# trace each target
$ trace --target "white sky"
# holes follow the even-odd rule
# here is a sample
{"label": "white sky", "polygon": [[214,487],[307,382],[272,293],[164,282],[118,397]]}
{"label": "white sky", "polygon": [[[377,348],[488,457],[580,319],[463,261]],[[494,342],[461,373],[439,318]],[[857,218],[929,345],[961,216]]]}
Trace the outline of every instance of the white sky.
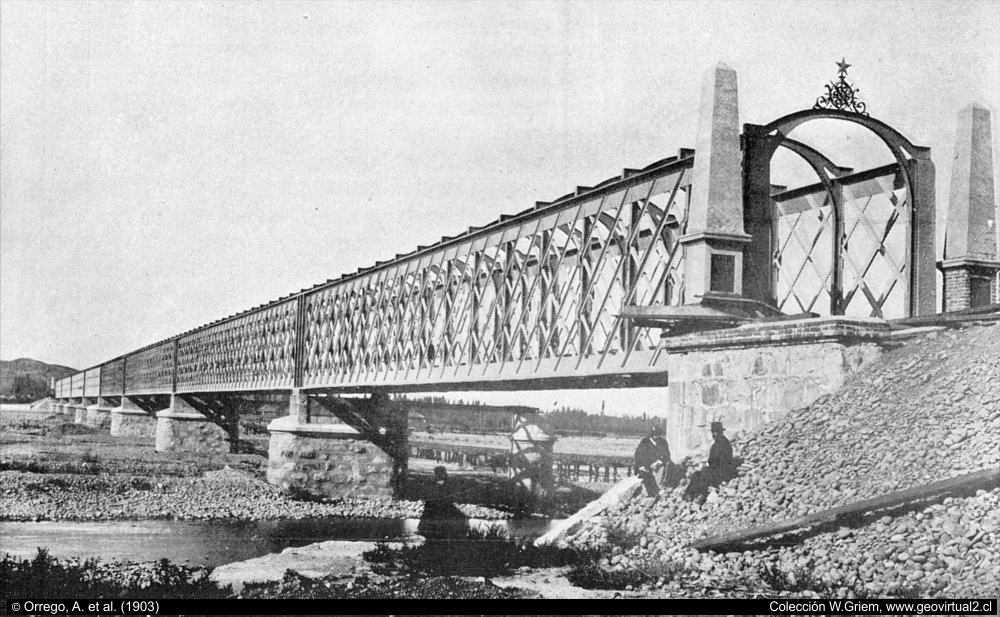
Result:
{"label": "white sky", "polygon": [[723,59],[738,71],[741,121],[761,124],[813,104],[843,56],[853,65],[848,74],[873,116],[888,122],[917,144],[930,146],[937,167],[938,213],[946,209],[956,112],[974,99],[1000,108],[1000,2],[925,2],[383,3],[11,2],[0,3],[0,358],[30,357],[83,368],[155,341],[484,223],[598,181],[694,146],[701,78],[706,69]]}

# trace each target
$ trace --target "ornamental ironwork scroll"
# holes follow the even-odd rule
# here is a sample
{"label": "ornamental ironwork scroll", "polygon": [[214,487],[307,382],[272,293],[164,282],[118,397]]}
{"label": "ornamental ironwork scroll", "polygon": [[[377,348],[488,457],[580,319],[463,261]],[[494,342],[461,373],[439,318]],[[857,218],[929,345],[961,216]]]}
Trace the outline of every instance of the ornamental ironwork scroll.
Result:
{"label": "ornamental ironwork scroll", "polygon": [[857,99],[858,89],[846,81],[847,69],[851,66],[842,59],[838,64],[838,79],[825,85],[826,94],[819,97],[814,105],[814,109],[832,109],[852,112],[867,116],[866,104]]}

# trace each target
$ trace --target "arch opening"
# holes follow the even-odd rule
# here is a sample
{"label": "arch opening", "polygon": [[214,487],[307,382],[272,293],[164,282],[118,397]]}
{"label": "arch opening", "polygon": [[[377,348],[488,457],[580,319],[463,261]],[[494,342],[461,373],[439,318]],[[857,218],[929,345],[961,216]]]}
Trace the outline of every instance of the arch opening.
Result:
{"label": "arch opening", "polygon": [[[858,317],[901,318],[920,313],[927,300],[914,297],[915,281],[926,277],[927,263],[915,268],[916,244],[928,236],[926,216],[921,217],[921,227],[918,231],[913,212],[933,209],[933,168],[928,149],[916,146],[885,123],[867,116],[830,110],[807,110],[786,116],[764,126],[744,125],[744,194],[745,226],[754,239],[744,266],[744,290],[752,297],[768,302],[787,314],[844,315]],[[930,204],[918,207],[914,186],[928,186]],[[801,160],[791,182],[783,173],[791,156]],[[830,137],[838,135],[832,126],[854,136],[839,144]],[[933,220],[928,234],[933,242]],[[774,164],[784,160],[777,173]],[[812,183],[801,181],[811,174]]]}

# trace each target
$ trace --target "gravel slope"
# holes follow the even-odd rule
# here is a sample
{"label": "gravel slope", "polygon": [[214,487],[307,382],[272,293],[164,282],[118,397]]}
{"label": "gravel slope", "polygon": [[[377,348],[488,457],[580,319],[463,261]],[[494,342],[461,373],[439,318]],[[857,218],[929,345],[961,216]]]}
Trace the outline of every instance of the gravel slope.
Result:
{"label": "gravel slope", "polygon": [[786,571],[809,570],[827,584],[841,587],[842,594],[894,594],[914,588],[922,594],[946,597],[997,595],[1000,590],[1000,488],[904,512],[878,513],[858,526],[817,533],[789,546],[718,555],[684,548],[693,540],[724,531],[740,529],[794,517],[977,470],[1000,466],[1000,324],[925,334],[886,354],[878,365],[851,378],[840,391],[765,427],[734,445],[737,456],[745,457],[746,473],[711,494],[703,506],[680,500],[681,489],[663,495],[657,502],[640,497],[590,521],[567,540],[576,545],[601,544],[617,537],[624,548],[605,564],[620,569],[648,559],[681,563],[696,574],[698,583],[708,587],[741,577],[756,577],[763,563]]}

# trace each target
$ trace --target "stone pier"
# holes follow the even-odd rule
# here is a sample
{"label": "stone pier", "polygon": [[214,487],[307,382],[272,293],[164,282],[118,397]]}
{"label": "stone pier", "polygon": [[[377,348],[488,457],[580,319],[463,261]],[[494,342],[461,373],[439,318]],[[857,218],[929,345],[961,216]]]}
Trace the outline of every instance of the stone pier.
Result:
{"label": "stone pier", "polygon": [[74,412],[74,423],[79,424],[85,424],[87,417],[87,409],[93,400],[85,397],[80,399],[80,401],[73,404],[72,408]]}
{"label": "stone pier", "polygon": [[268,426],[270,436],[267,481],[288,491],[299,491],[318,496],[392,498],[405,471],[405,431],[406,421],[405,410],[395,408],[387,398],[377,395],[367,399],[350,399],[335,397],[312,397],[298,389],[290,394],[289,415],[275,419]]}
{"label": "stone pier", "polygon": [[96,403],[87,407],[86,416],[86,424],[99,428],[110,428],[111,422],[111,413],[115,405],[108,397],[98,397]]}
{"label": "stone pier", "polygon": [[728,435],[732,437],[779,418],[791,410],[808,406],[821,396],[838,390],[849,375],[877,360],[883,354],[881,345],[890,331],[885,321],[831,317],[746,325],[735,328],[667,338],[663,341],[668,352],[669,379],[667,411],[667,437],[674,460],[711,445],[709,426],[712,421],[722,421]]}
{"label": "stone pier", "polygon": [[194,407],[182,395],[172,395],[169,407],[156,413],[155,448],[157,452],[171,452],[184,451],[208,454],[218,454],[229,453],[231,448],[229,433],[210,418]]}
{"label": "stone pier", "polygon": [[123,397],[120,406],[112,409],[110,416],[111,420],[110,427],[111,435],[119,437],[132,437],[154,439],[156,432],[157,420],[153,414],[145,410],[129,397]]}

